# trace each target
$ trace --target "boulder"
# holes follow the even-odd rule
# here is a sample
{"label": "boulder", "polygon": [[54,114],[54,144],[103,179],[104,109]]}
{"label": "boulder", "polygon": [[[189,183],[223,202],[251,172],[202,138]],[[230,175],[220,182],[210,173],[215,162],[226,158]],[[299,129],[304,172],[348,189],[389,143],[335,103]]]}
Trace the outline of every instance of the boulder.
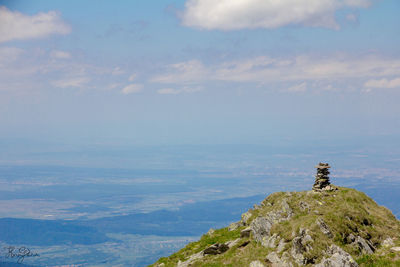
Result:
{"label": "boulder", "polygon": [[304,256],[304,253],[310,251],[312,248],[310,244],[311,242],[312,244],[313,240],[309,234],[307,229],[302,229],[302,227],[299,231],[299,235],[294,238],[293,237],[292,244],[291,255],[296,262],[300,265],[306,264],[306,260]]}
{"label": "boulder", "polygon": [[389,237],[383,241],[382,244],[383,247],[389,247],[394,246],[394,243],[392,238]]}
{"label": "boulder", "polygon": [[283,251],[286,245],[287,244],[283,238],[281,239],[280,240],[277,248],[277,252],[279,253]]}
{"label": "boulder", "polygon": [[250,232],[251,234],[252,228],[250,227],[248,227],[244,229],[240,232],[240,237],[243,238],[250,237]]}
{"label": "boulder", "polygon": [[193,262],[200,259],[204,257],[204,254],[202,250],[201,252],[199,252],[190,256],[187,260],[182,262],[182,261],[179,260],[177,266],[178,267],[186,267],[190,266]]}
{"label": "boulder", "polygon": [[358,265],[354,260],[349,254],[339,247],[335,245],[331,245],[326,252],[329,257],[330,255],[329,259],[324,257],[320,263],[315,265],[315,267],[357,267]]}
{"label": "boulder", "polygon": [[278,254],[276,252],[272,252],[268,254],[266,258],[266,261],[270,263],[270,266],[275,267],[290,267],[294,266],[289,261],[289,256],[286,252],[284,253],[283,254],[281,259]]}
{"label": "boulder", "polygon": [[230,248],[231,248],[239,243],[240,239],[241,238],[237,238],[237,239],[230,241],[228,241],[224,244],[226,245]]}
{"label": "boulder", "polygon": [[367,242],[366,240],[359,236],[358,235],[353,244],[357,246],[363,254],[373,254],[375,249],[370,242]]}
{"label": "boulder", "polygon": [[400,252],[400,247],[392,247],[390,250],[394,252]]}
{"label": "boulder", "polygon": [[258,217],[251,223],[250,227],[253,234],[254,239],[260,242],[262,242],[263,238],[269,235],[270,231],[271,228],[273,224],[268,218],[264,217]]}
{"label": "boulder", "polygon": [[273,225],[280,222],[289,220],[293,215],[293,211],[288,204],[286,199],[283,199],[280,206],[282,210],[277,210],[268,212],[265,216],[260,216],[253,220],[250,225],[253,235],[254,239],[260,242],[266,239],[265,238],[269,236],[271,228]]}
{"label": "boulder", "polygon": [[229,249],[229,246],[225,244],[217,243],[215,244],[214,244],[204,250],[203,251],[204,255],[214,255],[221,254],[225,252]]}
{"label": "boulder", "polygon": [[273,235],[268,237],[264,237],[264,238],[261,243],[264,247],[271,248],[275,248],[277,246],[277,242],[279,239],[279,238],[278,234],[274,233]]}
{"label": "boulder", "polygon": [[252,261],[249,266],[250,267],[265,267],[265,265],[261,262],[257,260],[258,261]]}
{"label": "boulder", "polygon": [[316,222],[317,224],[320,228],[323,234],[325,234],[327,237],[332,238],[333,236],[333,235],[329,228],[326,224],[324,220],[322,218],[318,218]]}
{"label": "boulder", "polygon": [[206,234],[210,236],[216,231],[212,228],[210,228]]}
{"label": "boulder", "polygon": [[241,217],[241,223],[244,225],[248,225],[248,222],[252,215],[250,212],[251,211],[246,211],[248,212],[243,213]]}

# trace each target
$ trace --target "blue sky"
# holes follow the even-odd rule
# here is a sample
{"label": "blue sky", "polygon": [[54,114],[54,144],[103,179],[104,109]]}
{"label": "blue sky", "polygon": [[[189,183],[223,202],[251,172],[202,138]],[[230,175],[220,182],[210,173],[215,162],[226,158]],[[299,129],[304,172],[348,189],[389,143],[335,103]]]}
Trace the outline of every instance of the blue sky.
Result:
{"label": "blue sky", "polygon": [[313,140],[337,143],[344,139],[356,139],[366,137],[396,137],[400,135],[400,47],[400,2],[395,0],[288,0],[282,1],[246,0],[124,1],[0,1],[0,139],[5,140],[26,140],[33,142],[111,144],[143,144],[296,143]]}

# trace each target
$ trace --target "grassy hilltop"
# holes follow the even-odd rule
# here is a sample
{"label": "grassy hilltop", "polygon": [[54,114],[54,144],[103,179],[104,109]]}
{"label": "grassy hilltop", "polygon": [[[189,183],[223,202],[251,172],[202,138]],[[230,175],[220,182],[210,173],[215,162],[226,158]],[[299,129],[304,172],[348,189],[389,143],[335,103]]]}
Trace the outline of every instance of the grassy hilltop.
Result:
{"label": "grassy hilltop", "polygon": [[365,194],[354,189],[338,187],[336,191],[324,192],[305,191],[301,192],[280,192],[272,194],[252,209],[242,215],[241,220],[225,228],[210,231],[202,236],[200,240],[189,244],[184,248],[169,257],[160,258],[153,266],[251,266],[255,267],[270,266],[400,266],[400,243],[400,221],[385,207],[380,206]]}

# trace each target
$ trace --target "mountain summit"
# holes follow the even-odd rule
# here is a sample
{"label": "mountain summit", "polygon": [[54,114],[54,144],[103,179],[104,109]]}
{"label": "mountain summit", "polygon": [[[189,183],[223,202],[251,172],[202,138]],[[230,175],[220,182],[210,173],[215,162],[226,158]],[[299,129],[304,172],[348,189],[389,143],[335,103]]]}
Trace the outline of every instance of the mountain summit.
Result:
{"label": "mountain summit", "polygon": [[316,181],[312,190],[299,192],[280,192],[272,194],[241,216],[241,220],[232,224],[225,228],[210,231],[202,236],[200,240],[189,244],[184,248],[171,256],[159,259],[153,266],[158,267],[176,266],[180,267],[191,266],[248,266],[252,267],[273,266],[317,266],[321,267],[390,266],[400,266],[400,221],[385,207],[380,206],[365,194],[354,189],[339,187],[330,184],[328,174],[329,165],[321,162],[317,167]]}

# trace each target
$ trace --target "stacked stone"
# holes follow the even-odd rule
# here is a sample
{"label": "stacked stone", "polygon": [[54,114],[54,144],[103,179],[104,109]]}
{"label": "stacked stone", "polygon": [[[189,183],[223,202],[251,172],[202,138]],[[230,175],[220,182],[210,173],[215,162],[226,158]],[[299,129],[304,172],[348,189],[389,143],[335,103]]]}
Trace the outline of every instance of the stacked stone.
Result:
{"label": "stacked stone", "polygon": [[316,166],[317,170],[316,178],[315,182],[313,186],[313,190],[315,191],[332,190],[332,188],[330,185],[329,177],[328,175],[330,174],[329,169],[330,167],[328,163],[318,163],[320,164]]}

